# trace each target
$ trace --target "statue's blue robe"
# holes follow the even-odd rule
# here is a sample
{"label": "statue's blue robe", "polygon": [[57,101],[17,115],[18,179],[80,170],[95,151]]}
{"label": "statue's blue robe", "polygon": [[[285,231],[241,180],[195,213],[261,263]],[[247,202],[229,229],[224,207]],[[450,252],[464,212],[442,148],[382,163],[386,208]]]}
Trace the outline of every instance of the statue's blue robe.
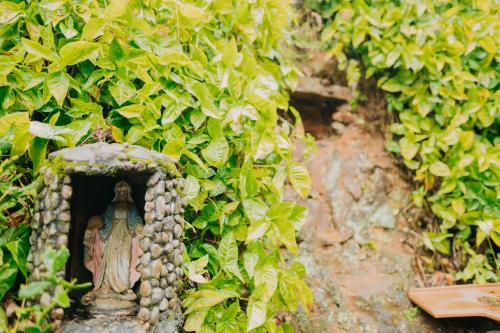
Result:
{"label": "statue's blue robe", "polygon": [[[114,216],[114,207],[116,203],[112,202],[106,209],[103,215],[104,221],[104,227],[100,231],[101,239],[105,240],[108,236],[113,224]],[[127,223],[130,230],[134,230],[134,227],[138,224],[142,224],[142,220],[136,207],[132,204],[128,204],[127,217]]]}

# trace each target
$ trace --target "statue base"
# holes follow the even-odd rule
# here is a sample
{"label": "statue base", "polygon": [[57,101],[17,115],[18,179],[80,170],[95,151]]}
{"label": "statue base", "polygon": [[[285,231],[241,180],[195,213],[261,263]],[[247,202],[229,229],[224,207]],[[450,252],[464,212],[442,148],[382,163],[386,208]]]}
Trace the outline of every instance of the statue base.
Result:
{"label": "statue base", "polygon": [[88,307],[91,314],[104,314],[121,315],[134,315],[137,313],[138,309],[136,302],[126,300],[122,300],[111,298],[96,298]]}

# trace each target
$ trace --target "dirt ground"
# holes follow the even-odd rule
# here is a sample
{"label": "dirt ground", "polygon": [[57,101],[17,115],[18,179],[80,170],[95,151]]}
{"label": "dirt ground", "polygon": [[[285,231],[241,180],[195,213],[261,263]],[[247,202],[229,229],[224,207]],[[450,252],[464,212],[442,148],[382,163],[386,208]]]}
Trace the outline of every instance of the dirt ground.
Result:
{"label": "dirt ground", "polygon": [[[299,259],[308,269],[308,281],[313,291],[315,302],[309,314],[301,311],[295,321],[298,331],[311,333],[338,332],[484,332],[500,329],[494,322],[484,319],[435,319],[422,312],[409,301],[406,294],[409,287],[420,285],[429,278],[415,267],[415,252],[419,242],[418,214],[411,206],[411,187],[395,157],[386,151],[384,134],[389,120],[380,95],[373,94],[354,111],[347,106],[330,105],[316,101],[293,101],[301,112],[305,129],[315,136],[318,149],[307,161],[312,181],[312,193],[305,203],[309,209],[309,218],[300,233]],[[442,274],[431,284],[448,284],[452,282],[450,275]],[[316,69],[309,69],[309,74],[317,73],[322,67],[315,62]]]}

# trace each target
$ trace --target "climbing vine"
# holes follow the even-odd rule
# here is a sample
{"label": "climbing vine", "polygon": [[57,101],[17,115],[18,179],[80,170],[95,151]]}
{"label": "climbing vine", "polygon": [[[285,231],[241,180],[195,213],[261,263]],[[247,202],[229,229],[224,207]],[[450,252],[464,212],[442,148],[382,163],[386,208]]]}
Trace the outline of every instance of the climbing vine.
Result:
{"label": "climbing vine", "polygon": [[455,276],[457,280],[478,282],[499,281],[500,261],[498,248],[500,244],[500,118],[499,71],[500,19],[498,2],[458,0],[446,1],[312,1],[328,22],[322,33],[322,40],[332,56],[336,57],[341,67],[347,69],[349,82],[353,85],[359,80],[361,63],[367,77],[375,77],[380,88],[387,92],[388,108],[397,115],[398,121],[391,126],[395,141],[389,142],[388,149],[400,154],[408,168],[414,171],[418,188],[413,194],[413,202],[421,207],[426,201],[440,221],[439,229],[423,233],[423,243],[430,250],[464,259],[455,267],[459,271]]}
{"label": "climbing vine", "polygon": [[[219,332],[260,331],[281,332],[289,330],[291,326],[278,319],[283,311],[297,311],[299,301],[306,306],[311,302],[311,293],[304,282],[304,267],[297,262],[285,262],[281,248],[297,252],[295,228],[306,216],[306,208],[283,199],[284,188],[288,182],[304,198],[309,192],[309,176],[306,169],[292,158],[292,139],[302,139],[302,133],[294,129],[293,123],[301,120],[294,111],[289,112],[286,88],[293,84],[297,72],[283,54],[281,46],[285,41],[284,29],[288,26],[290,7],[288,1],[276,0],[145,0],[80,1],[64,0],[0,1],[0,147],[5,161],[21,178],[2,178],[2,204],[0,233],[11,233],[29,220],[29,207],[33,193],[28,184],[37,176],[48,152],[64,147],[102,140],[137,144],[163,153],[180,162],[186,182],[184,195],[189,204],[186,214],[186,287],[184,297],[185,331]],[[16,261],[11,248],[6,248],[13,260],[1,261],[0,290],[4,294],[26,270],[26,242],[18,244],[24,249]],[[3,272],[5,265],[10,267],[8,279]],[[8,321],[0,320],[0,325],[9,325]],[[29,315],[20,319],[29,323]]]}

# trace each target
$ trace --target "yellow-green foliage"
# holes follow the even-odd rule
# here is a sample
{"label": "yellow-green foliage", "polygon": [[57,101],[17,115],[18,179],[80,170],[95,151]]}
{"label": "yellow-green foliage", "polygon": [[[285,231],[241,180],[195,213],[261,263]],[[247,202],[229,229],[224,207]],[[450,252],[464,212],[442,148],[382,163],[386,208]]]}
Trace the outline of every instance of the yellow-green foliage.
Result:
{"label": "yellow-green foliage", "polygon": [[438,231],[424,233],[424,243],[427,248],[447,255],[463,250],[466,260],[462,271],[455,276],[459,280],[480,282],[499,280],[500,212],[500,94],[499,90],[500,54],[500,4],[495,0],[479,1],[456,0],[450,1],[370,1],[356,0],[335,2],[332,6],[332,17],[322,36],[332,55],[336,56],[342,66],[355,74],[358,68],[352,65],[356,58],[361,59],[368,77],[376,76],[380,87],[386,91],[389,108],[398,114],[399,121],[390,127],[397,141],[387,145],[390,149],[401,154],[407,167],[415,171],[415,178],[421,186],[413,194],[414,203],[421,206],[426,199],[441,222]]}
{"label": "yellow-green foliage", "polygon": [[296,73],[281,51],[284,29],[288,27],[290,8],[288,1],[278,0],[91,0],[47,0],[25,1],[0,1],[0,149],[18,164],[32,166],[34,176],[50,150],[79,144],[111,133],[113,141],[137,144],[165,153],[180,162],[186,182],[185,195],[188,201],[186,238],[187,256],[193,260],[186,267],[188,289],[183,296],[187,331],[233,332],[250,330],[280,332],[290,326],[278,326],[275,317],[280,311],[297,309],[299,300],[306,305],[312,296],[303,281],[304,269],[300,264],[286,265],[280,250],[281,246],[296,252],[295,226],[307,216],[304,207],[291,202],[283,202],[284,185],[288,180],[302,197],[308,196],[309,176],[305,168],[292,160],[292,138],[297,136],[292,123],[278,116],[278,110],[288,111],[287,85],[294,81]]}

